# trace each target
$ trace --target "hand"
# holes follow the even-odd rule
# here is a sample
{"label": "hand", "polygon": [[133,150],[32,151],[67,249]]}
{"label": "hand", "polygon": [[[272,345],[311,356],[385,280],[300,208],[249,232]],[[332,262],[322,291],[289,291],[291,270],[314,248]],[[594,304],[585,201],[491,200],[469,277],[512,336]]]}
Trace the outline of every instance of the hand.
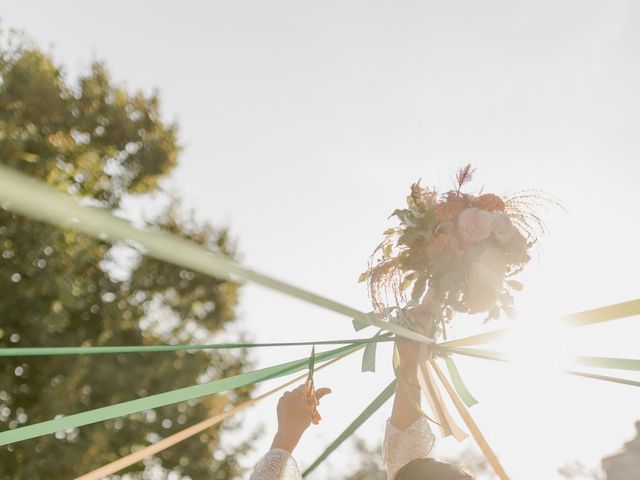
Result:
{"label": "hand", "polygon": [[328,388],[320,388],[315,391],[315,396],[309,396],[307,385],[303,384],[292,391],[285,392],[278,402],[277,410],[278,424],[278,431],[275,437],[271,448],[279,448],[292,452],[299,441],[302,435],[311,423],[318,424],[321,419],[319,413],[314,414],[317,405],[319,405],[320,399],[332,391]]}

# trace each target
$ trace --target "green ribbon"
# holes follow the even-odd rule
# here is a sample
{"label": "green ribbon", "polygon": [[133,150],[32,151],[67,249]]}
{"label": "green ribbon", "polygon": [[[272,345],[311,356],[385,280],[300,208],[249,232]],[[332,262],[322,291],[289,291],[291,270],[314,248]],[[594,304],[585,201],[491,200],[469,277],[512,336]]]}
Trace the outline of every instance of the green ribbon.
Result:
{"label": "green ribbon", "polygon": [[450,356],[445,356],[444,359],[451,379],[454,387],[459,396],[465,404],[469,408],[478,403],[478,402],[469,391],[464,383],[455,363]]}
{"label": "green ribbon", "polygon": [[[634,359],[629,359],[605,357],[578,357],[577,360],[586,365],[605,368],[640,371],[640,360]],[[467,348],[454,348],[440,348],[439,350],[451,353],[472,357],[497,361],[509,362],[508,356],[501,352]],[[640,386],[640,382],[623,378],[596,374],[574,370],[565,370],[564,372],[571,375],[600,380],[609,382],[635,386]]]}
{"label": "green ribbon", "polygon": [[225,349],[248,348],[279,347],[321,345],[359,344],[376,344],[380,342],[390,342],[396,340],[387,333],[386,335],[371,338],[361,339],[330,340],[320,341],[262,343],[229,343],[194,345],[159,345],[137,346],[97,346],[75,347],[22,347],[0,348],[0,357],[35,356],[74,355],[117,354],[140,353],[147,353]]}
{"label": "green ribbon", "polygon": [[[361,367],[361,372],[375,372],[376,368],[376,360],[377,342],[373,342],[366,345],[364,350]],[[383,338],[389,334],[384,334],[380,331],[374,335],[371,339]]]}
{"label": "green ribbon", "polygon": [[615,358],[611,357],[581,356],[576,358],[578,363],[587,366],[599,368],[623,370],[640,371],[640,359]]}
{"label": "green ribbon", "polygon": [[566,373],[576,376],[615,383],[632,386],[640,387],[640,381],[636,381],[628,379],[616,377],[608,376],[586,372],[578,371],[567,371]]}
{"label": "green ribbon", "polygon": [[[102,421],[197,398],[284,376],[307,368],[310,358],[305,358],[289,362],[198,385],[178,389],[171,391],[79,413],[14,429],[0,433],[0,446],[21,441],[56,432]],[[362,348],[362,345],[351,345],[316,354],[316,361],[325,361]]]}
{"label": "green ribbon", "polygon": [[6,166],[0,165],[0,201],[11,210],[38,220],[74,230],[105,241],[133,240],[144,248],[146,254],[154,258],[174,264],[193,271],[218,278],[249,281],[360,321],[394,333],[400,336],[426,344],[433,343],[431,339],[398,325],[386,322],[376,315],[368,314],[327,298],[247,268],[227,257],[207,250],[195,242],[161,231],[152,231],[135,228],[126,220],[116,217],[106,210],[98,208],[81,206],[77,198],[61,193],[42,181],[30,177]]}
{"label": "green ribbon", "polygon": [[349,437],[384,404],[388,401],[395,391],[396,385],[396,380],[394,379],[365,409],[319,456],[303,473],[303,478],[307,476],[314,470],[334,451]]}
{"label": "green ribbon", "polygon": [[376,368],[376,351],[377,343],[368,343],[365,347],[362,360],[361,371],[364,372],[375,372]]}

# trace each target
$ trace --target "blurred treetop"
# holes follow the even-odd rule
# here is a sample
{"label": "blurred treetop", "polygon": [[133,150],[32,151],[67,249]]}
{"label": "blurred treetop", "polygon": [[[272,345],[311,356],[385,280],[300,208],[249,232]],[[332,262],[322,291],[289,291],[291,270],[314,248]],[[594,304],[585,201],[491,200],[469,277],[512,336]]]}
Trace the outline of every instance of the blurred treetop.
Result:
{"label": "blurred treetop", "polygon": [[[239,285],[214,279],[145,257],[132,245],[121,243],[113,245],[71,231],[45,225],[0,209],[0,343],[1,347],[38,346],[125,345],[207,342],[235,319]],[[0,160],[92,205],[117,211],[125,199],[136,201],[150,195],[163,196],[159,181],[174,169],[179,152],[175,127],[162,121],[158,96],[129,91],[114,82],[102,63],[94,63],[86,73],[71,81],[49,55],[21,35],[0,33]],[[245,353],[201,351],[186,353],[7,358],[0,363],[0,424],[3,430],[50,419],[59,414],[75,413],[238,373],[246,363]],[[171,406],[14,444],[0,450],[0,477],[20,480],[73,478],[198,421],[219,410],[228,401],[237,402],[248,397],[250,387],[230,393]],[[241,472],[233,457],[247,446],[221,447],[219,426],[126,470],[141,479],[143,470],[154,470],[161,479],[175,471],[180,477],[226,479],[237,478]],[[145,228],[162,229],[196,241],[215,251],[235,256],[235,247],[226,230],[200,224],[181,214],[178,200],[167,200],[163,209],[146,222]]]}

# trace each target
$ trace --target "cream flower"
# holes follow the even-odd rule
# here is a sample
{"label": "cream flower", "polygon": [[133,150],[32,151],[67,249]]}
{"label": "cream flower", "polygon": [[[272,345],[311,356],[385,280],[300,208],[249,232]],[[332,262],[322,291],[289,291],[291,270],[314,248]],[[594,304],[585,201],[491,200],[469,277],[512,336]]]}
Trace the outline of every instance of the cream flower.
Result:
{"label": "cream flower", "polygon": [[505,277],[507,265],[507,260],[504,254],[497,248],[493,247],[489,247],[482,253],[478,259],[471,267],[469,278],[469,286],[465,301],[470,313],[478,313],[488,311],[496,304],[500,290],[503,284]]}
{"label": "cream flower", "polygon": [[492,217],[489,212],[476,208],[467,208],[461,212],[458,219],[458,225],[460,234],[463,239],[470,242],[477,242],[486,239],[490,234],[492,230]]}
{"label": "cream flower", "polygon": [[505,242],[509,241],[516,232],[516,229],[508,215],[503,213],[492,213],[493,220],[492,225],[492,229],[495,236],[500,242]]}

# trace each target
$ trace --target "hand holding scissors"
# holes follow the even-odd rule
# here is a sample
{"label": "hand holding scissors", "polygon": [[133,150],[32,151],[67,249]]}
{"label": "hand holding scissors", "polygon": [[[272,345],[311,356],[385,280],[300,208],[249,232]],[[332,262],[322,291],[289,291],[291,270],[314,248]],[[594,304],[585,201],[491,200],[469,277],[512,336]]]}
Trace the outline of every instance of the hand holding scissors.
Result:
{"label": "hand holding scissors", "polygon": [[309,363],[309,372],[306,382],[295,389],[284,393],[277,405],[278,430],[271,448],[281,448],[291,452],[311,423],[318,424],[321,419],[316,407],[322,397],[332,391],[328,388],[320,388],[316,390],[314,384],[314,366],[315,358],[313,349]]}

